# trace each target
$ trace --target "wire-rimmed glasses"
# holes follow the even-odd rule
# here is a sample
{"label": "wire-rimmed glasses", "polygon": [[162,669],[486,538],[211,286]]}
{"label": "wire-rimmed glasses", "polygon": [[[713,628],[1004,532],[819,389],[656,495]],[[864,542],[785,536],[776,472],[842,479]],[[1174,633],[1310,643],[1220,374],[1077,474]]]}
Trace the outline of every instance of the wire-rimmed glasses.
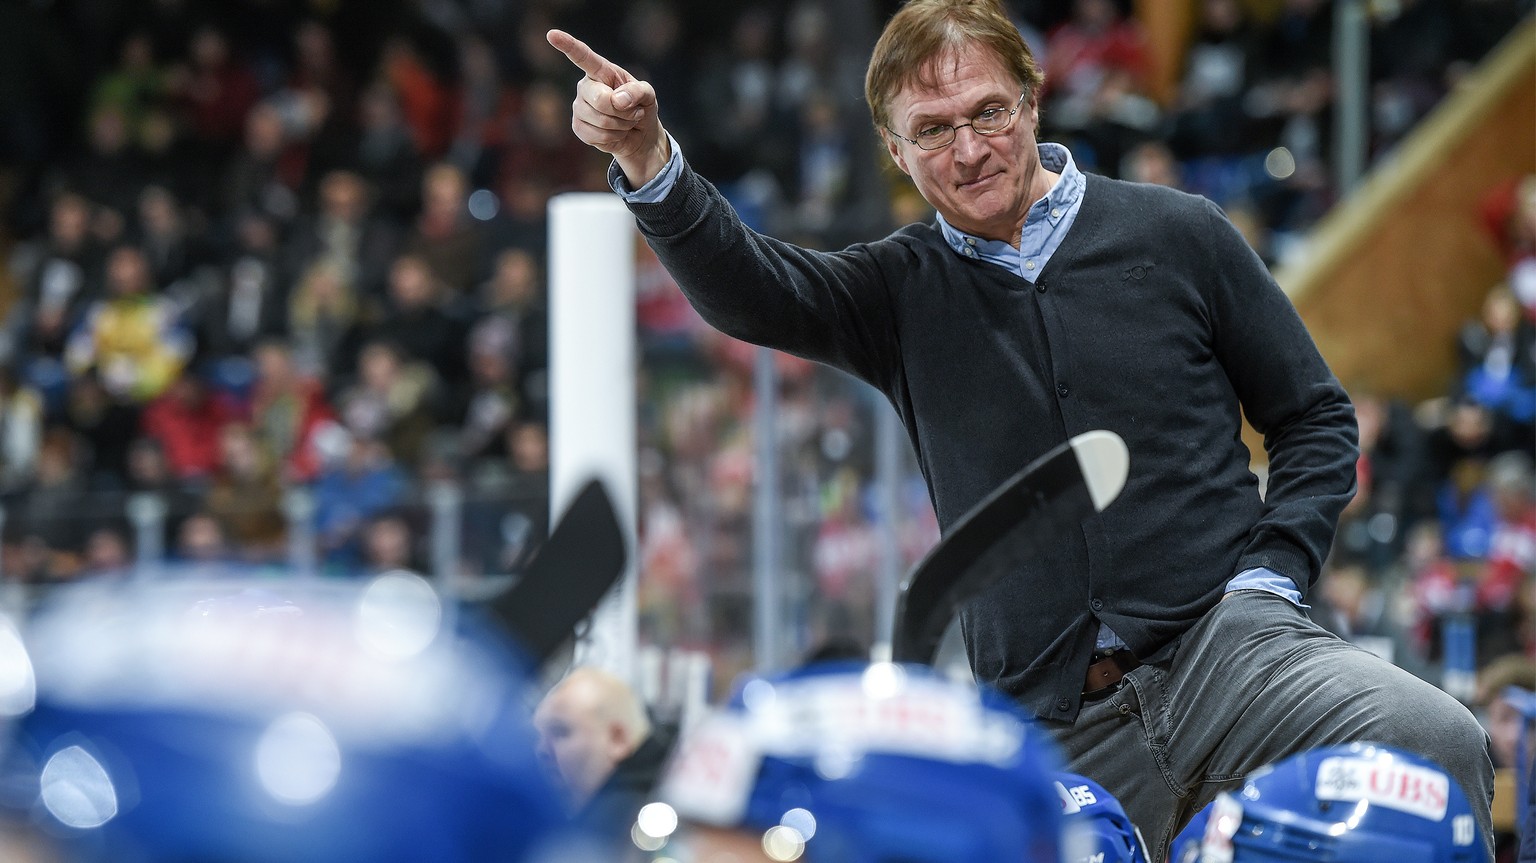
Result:
{"label": "wire-rimmed glasses", "polygon": [[941,149],[954,141],[960,128],[970,127],[975,133],[986,136],[998,135],[1010,128],[1016,115],[1021,109],[1026,93],[1021,94],[1013,108],[990,107],[983,110],[972,118],[970,122],[958,125],[934,124],[925,126],[916,133],[916,137],[904,136],[887,127],[891,134],[926,151]]}

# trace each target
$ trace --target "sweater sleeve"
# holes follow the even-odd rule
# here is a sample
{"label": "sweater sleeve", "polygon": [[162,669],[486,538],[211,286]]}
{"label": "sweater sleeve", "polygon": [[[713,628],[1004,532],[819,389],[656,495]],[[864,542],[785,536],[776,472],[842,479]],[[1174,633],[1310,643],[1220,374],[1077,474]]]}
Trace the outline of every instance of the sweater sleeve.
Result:
{"label": "sweater sleeve", "polygon": [[1215,205],[1206,200],[1204,244],[1213,283],[1209,298],[1215,351],[1238,396],[1248,422],[1263,436],[1268,460],[1268,479],[1262,516],[1251,529],[1235,571],[1264,566],[1288,577],[1305,593],[1315,583],[1329,551],[1340,514],[1355,493],[1358,452],[1357,429],[1353,408],[1346,392],[1325,363],[1292,303],[1242,236]]}
{"label": "sweater sleeve", "polygon": [[893,304],[880,258],[901,255],[896,243],[860,244],[836,253],[814,251],[759,234],[746,226],[718,190],[692,170],[685,162],[675,187],[659,203],[629,203],[641,232],[694,307],[711,326],[732,337],[838,367],[884,389],[895,363]]}

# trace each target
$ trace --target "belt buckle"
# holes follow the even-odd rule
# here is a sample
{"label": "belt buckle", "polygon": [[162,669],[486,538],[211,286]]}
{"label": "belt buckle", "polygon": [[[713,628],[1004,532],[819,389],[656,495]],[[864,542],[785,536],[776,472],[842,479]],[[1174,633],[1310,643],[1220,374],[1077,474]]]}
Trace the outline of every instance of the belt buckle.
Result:
{"label": "belt buckle", "polygon": [[[1108,697],[1118,692],[1122,687],[1124,683],[1125,672],[1121,663],[1115,661],[1115,669],[1121,672],[1119,677],[1112,682],[1091,690],[1084,689],[1080,697],[1083,702],[1095,702]],[[1119,654],[1129,652],[1124,648],[1096,648],[1091,656],[1090,666],[1109,660]]]}
{"label": "belt buckle", "polygon": [[1123,679],[1098,689],[1083,693],[1080,699],[1084,702],[1096,702],[1115,694],[1122,688],[1124,681]]}

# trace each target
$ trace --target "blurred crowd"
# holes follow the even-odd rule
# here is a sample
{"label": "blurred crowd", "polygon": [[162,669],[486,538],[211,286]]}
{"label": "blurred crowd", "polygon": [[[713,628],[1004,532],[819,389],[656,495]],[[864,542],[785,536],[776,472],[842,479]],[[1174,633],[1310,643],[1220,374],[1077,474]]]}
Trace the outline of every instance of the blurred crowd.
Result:
{"label": "blurred crowd", "polygon": [[[167,504],[164,549],[181,560],[279,563],[291,555],[291,490],[309,491],[318,560],[337,572],[425,566],[425,500],[437,482],[466,490],[464,569],[504,571],[539,531],[547,508],[546,204],[554,193],[605,189],[606,162],[569,133],[570,65],[543,41],[548,27],[564,27],[657,87],[664,121],[694,165],[720,187],[751,225],[812,246],[835,248],[931,213],[884,161],[861,98],[864,61],[892,2],[793,0],[721,5],[694,0],[57,0],[0,2],[0,204],[4,204],[5,310],[0,336],[0,478],[6,578],[44,582],[127,568],[139,542],[123,511],[132,495],[151,491]],[[1337,196],[1332,173],[1332,3],[1321,0],[1201,0],[1172,92],[1158,85],[1151,43],[1128,1],[1016,0],[1008,4],[1046,70],[1041,139],[1066,142],[1082,169],[1204,193],[1226,208],[1264,258],[1276,264]],[[1530,509],[1531,342],[1536,194],[1519,180],[1489,194],[1490,223],[1509,254],[1512,278],[1461,338],[1465,365],[1456,390],[1431,406],[1404,405],[1357,392],[1366,447],[1360,497],[1342,531],[1328,598],[1342,624],[1361,634],[1389,630],[1398,596],[1413,596],[1410,655],[1439,662],[1444,617],[1473,609],[1483,657],[1531,648],[1525,604],[1536,534]],[[642,350],[640,487],[642,636],[655,643],[706,647],[747,665],[752,555],[754,350],[708,331],[646,249],[637,249]],[[926,493],[908,455],[890,514],[876,492],[874,442],[882,405],[862,386],[794,358],[776,357],[784,584],[793,642],[801,648],[841,635],[868,641],[874,630],[873,575],[895,546],[903,569],[918,560],[939,534]],[[1389,151],[1532,6],[1530,0],[1401,0],[1371,4],[1371,153]]]}
{"label": "blurred crowd", "polygon": [[1536,262],[1536,175],[1512,177],[1485,193],[1482,203],[1489,237],[1508,261],[1507,279],[1489,288],[1479,315],[1462,323],[1456,338],[1457,365],[1445,394],[1416,404],[1364,390],[1353,391],[1360,431],[1359,492],[1343,517],[1318,600],[1340,633],[1385,653],[1398,664],[1439,681],[1444,688],[1481,710],[1494,734],[1496,764],[1513,766],[1521,721],[1507,698],[1509,687],[1536,693],[1536,346],[1536,284],[1529,275]]}

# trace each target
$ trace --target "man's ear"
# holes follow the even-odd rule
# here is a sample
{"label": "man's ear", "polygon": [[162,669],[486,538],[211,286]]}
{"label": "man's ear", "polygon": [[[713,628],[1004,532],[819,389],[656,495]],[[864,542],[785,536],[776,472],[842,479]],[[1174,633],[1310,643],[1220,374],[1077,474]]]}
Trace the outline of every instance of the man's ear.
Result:
{"label": "man's ear", "polygon": [[886,145],[889,153],[893,161],[904,174],[911,176],[910,171],[900,148],[900,141],[887,130],[880,128],[879,133]]}
{"label": "man's ear", "polygon": [[634,740],[628,727],[623,722],[613,721],[607,723],[606,744],[615,761],[621,760],[629,755],[638,745],[638,741]]}

